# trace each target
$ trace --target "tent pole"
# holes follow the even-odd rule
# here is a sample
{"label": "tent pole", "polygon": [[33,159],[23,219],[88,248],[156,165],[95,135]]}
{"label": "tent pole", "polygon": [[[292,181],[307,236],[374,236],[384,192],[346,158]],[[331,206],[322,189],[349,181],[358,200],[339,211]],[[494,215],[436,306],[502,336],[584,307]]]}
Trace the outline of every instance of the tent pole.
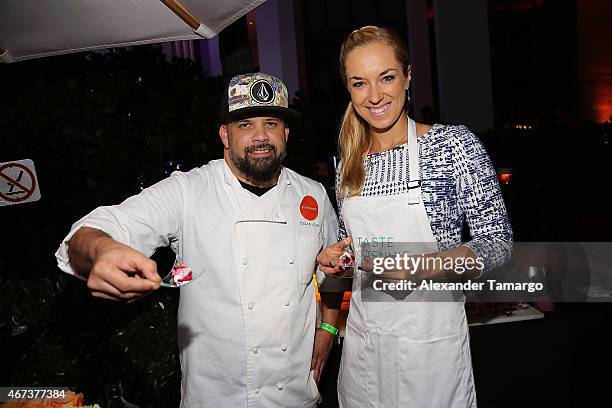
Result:
{"label": "tent pole", "polygon": [[186,10],[178,3],[174,0],[162,0],[160,1],[169,8],[180,18],[187,24],[195,31],[200,27],[200,23]]}

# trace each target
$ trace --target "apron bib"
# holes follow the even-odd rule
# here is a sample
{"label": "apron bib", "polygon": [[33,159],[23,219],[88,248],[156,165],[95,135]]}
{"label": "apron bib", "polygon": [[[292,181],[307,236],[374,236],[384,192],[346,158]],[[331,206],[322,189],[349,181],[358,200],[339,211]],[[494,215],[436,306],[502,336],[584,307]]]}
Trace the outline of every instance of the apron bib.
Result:
{"label": "apron bib", "polygon": [[[467,324],[462,292],[443,295],[448,301],[422,301],[431,294],[419,292],[406,293],[402,302],[385,293],[376,293],[371,287],[363,294],[361,285],[365,273],[357,269],[353,278],[353,292],[344,343],[338,385],[339,404],[344,408],[362,407],[383,408],[413,407],[424,408],[476,407]],[[438,245],[433,235],[421,196],[421,182],[419,174],[419,148],[416,137],[416,124],[409,118],[408,142],[405,146],[409,159],[409,192],[390,196],[369,197],[357,196],[344,199],[342,207],[343,218],[348,235],[353,237],[357,266],[361,263],[361,249],[359,243],[370,242],[371,256],[385,255],[384,249],[392,249],[387,255],[393,255],[406,249],[412,254],[438,252]],[[403,245],[384,244],[385,240]]]}

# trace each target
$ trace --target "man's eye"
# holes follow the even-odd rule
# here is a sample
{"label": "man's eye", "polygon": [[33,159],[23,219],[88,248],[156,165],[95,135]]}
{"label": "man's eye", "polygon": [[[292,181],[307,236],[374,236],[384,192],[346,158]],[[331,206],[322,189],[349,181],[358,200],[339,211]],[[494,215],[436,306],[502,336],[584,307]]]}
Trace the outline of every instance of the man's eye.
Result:
{"label": "man's eye", "polygon": [[273,128],[271,127],[275,127],[279,124],[278,123],[274,121],[271,121],[266,123],[267,126]]}
{"label": "man's eye", "polygon": [[239,128],[244,129],[248,128],[251,125],[248,123],[241,123],[237,126],[239,126]]}

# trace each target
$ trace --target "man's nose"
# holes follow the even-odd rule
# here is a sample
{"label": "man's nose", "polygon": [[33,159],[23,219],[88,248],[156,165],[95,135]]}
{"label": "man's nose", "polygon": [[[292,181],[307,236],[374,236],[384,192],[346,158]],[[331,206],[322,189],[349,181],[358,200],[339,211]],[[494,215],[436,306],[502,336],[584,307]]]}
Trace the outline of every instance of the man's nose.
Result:
{"label": "man's nose", "polygon": [[255,127],[253,136],[253,140],[257,142],[264,142],[269,140],[269,137],[267,133],[267,130],[264,124],[257,124]]}

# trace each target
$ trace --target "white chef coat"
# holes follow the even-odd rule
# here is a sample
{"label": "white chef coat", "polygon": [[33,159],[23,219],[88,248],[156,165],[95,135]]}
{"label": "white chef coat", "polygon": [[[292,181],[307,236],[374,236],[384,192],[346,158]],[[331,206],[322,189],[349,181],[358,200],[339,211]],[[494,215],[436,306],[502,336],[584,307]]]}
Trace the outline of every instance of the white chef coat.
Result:
{"label": "white chef coat", "polygon": [[[312,407],[320,397],[310,368],[315,330],[316,303],[313,279],[316,257],[320,249],[336,241],[337,219],[323,186],[286,168],[282,169],[277,185],[260,197],[244,189],[222,158],[186,173],[178,172],[116,206],[100,207],[73,225],[56,254],[59,267],[67,273],[75,274],[70,266],[67,252],[68,240],[82,225],[101,229],[113,238],[150,256],[157,247],[171,244],[183,261],[194,268],[203,268],[203,275],[181,289],[178,317],[178,335],[182,373],[182,393],[181,408],[222,407]],[[317,273],[318,281],[326,291],[334,291],[333,286],[345,282]],[[305,210],[302,201],[307,195],[315,199],[317,210],[313,210],[312,199]]]}

